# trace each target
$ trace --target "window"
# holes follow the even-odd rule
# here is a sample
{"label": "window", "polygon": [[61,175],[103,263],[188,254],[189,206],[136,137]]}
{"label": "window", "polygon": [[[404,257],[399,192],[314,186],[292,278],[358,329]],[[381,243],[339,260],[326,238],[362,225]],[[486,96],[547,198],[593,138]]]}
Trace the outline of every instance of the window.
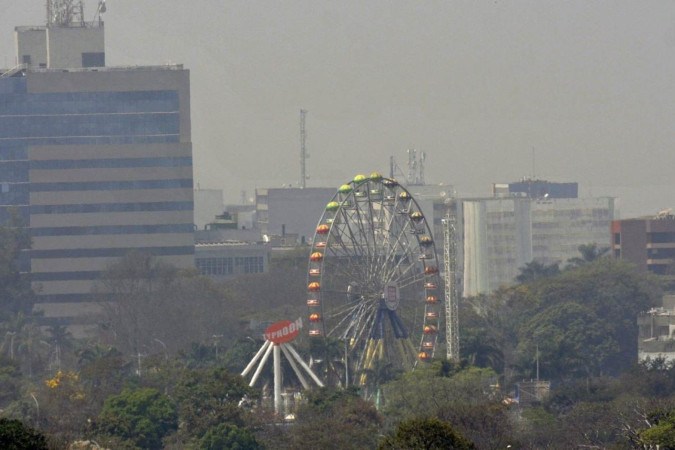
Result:
{"label": "window", "polygon": [[82,67],[105,67],[105,53],[101,52],[88,53],[86,52],[81,54],[82,56]]}
{"label": "window", "polygon": [[31,65],[31,56],[29,55],[23,55],[22,58],[22,63],[27,65]]}
{"label": "window", "polygon": [[198,271],[203,275],[219,275],[217,276],[229,275],[233,273],[233,265],[231,257],[212,257],[210,258],[199,258],[195,261]]}

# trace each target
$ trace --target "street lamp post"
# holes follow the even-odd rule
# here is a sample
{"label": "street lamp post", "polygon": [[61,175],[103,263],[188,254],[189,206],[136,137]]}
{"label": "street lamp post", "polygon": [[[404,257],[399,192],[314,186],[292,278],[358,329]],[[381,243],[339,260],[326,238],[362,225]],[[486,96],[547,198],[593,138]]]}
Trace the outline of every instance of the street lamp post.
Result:
{"label": "street lamp post", "polygon": [[165,343],[161,340],[157,338],[154,338],[153,340],[161,344],[163,348],[164,351],[165,361],[168,361],[168,356],[167,347]]}

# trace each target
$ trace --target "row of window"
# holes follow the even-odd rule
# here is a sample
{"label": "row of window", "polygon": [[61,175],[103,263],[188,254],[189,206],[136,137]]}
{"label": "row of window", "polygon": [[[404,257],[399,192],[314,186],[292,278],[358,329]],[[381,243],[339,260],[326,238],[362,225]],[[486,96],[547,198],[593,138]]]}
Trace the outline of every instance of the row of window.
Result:
{"label": "row of window", "polygon": [[189,211],[193,210],[193,202],[183,201],[185,202],[150,202],[128,203],[108,203],[86,204],[45,205],[34,205],[30,207],[31,214],[65,214],[88,213],[134,212],[165,211]]}
{"label": "row of window", "polygon": [[[71,248],[69,249],[40,250],[31,250],[30,254],[31,258],[36,259],[67,258],[82,258],[105,257],[122,257],[138,249],[134,248],[106,248],[76,249]],[[194,246],[175,246],[171,247],[148,247],[142,248],[143,252],[157,256],[186,255],[194,254]]]}
{"label": "row of window", "polygon": [[121,136],[79,136],[57,137],[33,137],[11,138],[0,138],[0,147],[4,147],[7,143],[16,145],[20,143],[25,146],[64,145],[126,145],[149,144],[174,143],[179,142],[179,135],[177,132],[173,134],[152,134],[129,136],[125,135]]}
{"label": "row of window", "polygon": [[147,112],[157,112],[176,111],[179,107],[178,91],[160,90],[157,91],[88,92],[58,93],[10,94],[2,95],[0,105],[0,115],[78,114],[112,113]]}
{"label": "row of window", "polygon": [[190,223],[184,224],[169,224],[147,225],[123,225],[89,226],[56,227],[34,228],[30,229],[32,237],[47,236],[76,236],[99,235],[141,234],[176,233],[194,233],[194,224]]}
{"label": "row of window", "polygon": [[31,183],[30,188],[31,192],[49,192],[68,191],[125,190],[148,189],[160,189],[193,188],[193,180],[191,179],[175,179],[153,180],[117,181],[85,182],[62,182],[40,183]]}
{"label": "row of window", "polygon": [[[105,168],[135,168],[158,167],[186,167],[192,165],[192,157],[158,157],[156,158],[123,158],[87,159],[45,160],[30,161],[30,169],[35,170],[74,169]],[[14,164],[12,163],[0,163],[0,175],[1,177],[4,164]]]}
{"label": "row of window", "polygon": [[55,137],[88,136],[155,135],[174,134],[179,132],[180,120],[178,112],[168,113],[109,114],[73,116],[0,116],[0,138],[19,138],[28,137],[33,138],[42,137],[51,138]]}
{"label": "row of window", "polygon": [[254,256],[252,257],[219,257],[197,258],[195,262],[198,270],[201,274],[206,275],[224,276],[236,273],[262,273],[264,269],[264,258],[260,256]]}

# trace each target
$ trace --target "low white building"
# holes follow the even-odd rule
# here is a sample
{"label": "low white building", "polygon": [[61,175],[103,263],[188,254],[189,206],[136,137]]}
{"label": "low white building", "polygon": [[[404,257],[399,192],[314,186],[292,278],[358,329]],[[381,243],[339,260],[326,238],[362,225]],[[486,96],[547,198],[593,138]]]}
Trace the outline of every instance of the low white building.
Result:
{"label": "low white building", "polygon": [[653,360],[659,358],[664,358],[667,362],[675,361],[675,295],[666,295],[663,299],[663,306],[653,309],[638,316],[639,337],[638,338],[638,361],[643,361],[647,359]]}

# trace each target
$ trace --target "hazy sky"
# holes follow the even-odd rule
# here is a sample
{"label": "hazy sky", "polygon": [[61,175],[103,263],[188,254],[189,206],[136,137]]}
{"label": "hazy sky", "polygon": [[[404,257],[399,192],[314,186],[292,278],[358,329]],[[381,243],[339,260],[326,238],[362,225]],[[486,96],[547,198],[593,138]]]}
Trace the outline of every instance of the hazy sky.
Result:
{"label": "hazy sky", "polygon": [[[387,174],[390,154],[405,168],[407,148],[427,152],[426,182],[452,182],[459,195],[486,195],[492,182],[514,181],[533,173],[533,148],[536,176],[555,181],[580,181],[582,194],[619,196],[623,218],[675,206],[675,1],[543,1],[299,0],[295,1],[163,0],[108,0],[105,14],[107,65],[137,65],[183,63],[191,72],[192,113],[195,180],[203,188],[224,188],[227,201],[237,201],[243,188],[252,196],[255,188],[299,183],[299,109],[307,109],[309,186],[337,186],[361,172],[380,171]],[[45,23],[44,0],[0,0],[0,67],[14,64],[13,26]],[[85,15],[92,18],[97,1],[88,0]]]}

